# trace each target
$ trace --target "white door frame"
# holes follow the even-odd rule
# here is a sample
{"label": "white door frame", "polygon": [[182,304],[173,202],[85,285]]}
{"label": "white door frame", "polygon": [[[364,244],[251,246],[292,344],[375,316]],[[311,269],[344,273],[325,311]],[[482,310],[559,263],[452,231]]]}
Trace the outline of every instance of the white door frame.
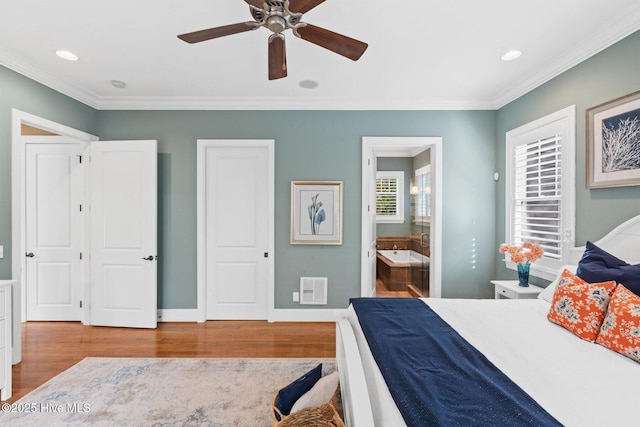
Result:
{"label": "white door frame", "polygon": [[269,255],[267,265],[268,272],[267,277],[268,286],[267,317],[270,322],[274,321],[275,313],[275,279],[274,275],[275,255],[275,171],[275,140],[212,140],[208,139],[206,144],[198,144],[197,149],[197,273],[197,321],[201,323],[206,321],[207,317],[206,296],[206,244],[205,240],[206,216],[206,161],[205,150],[209,147],[237,147],[241,146],[248,147],[266,147],[268,152],[268,163],[267,167],[268,181],[268,204],[267,211],[269,228],[268,233],[268,251]]}
{"label": "white door frame", "polygon": [[369,177],[366,166],[368,157],[411,157],[426,149],[431,149],[432,185],[432,208],[430,242],[431,251],[430,262],[430,297],[440,298],[442,294],[441,284],[442,240],[442,137],[362,137],[362,216],[361,247],[361,296],[369,296],[370,282],[376,279],[370,277],[368,266],[368,251],[369,243],[367,239],[368,231],[373,225],[369,223],[368,204],[368,195],[365,190],[366,181]]}
{"label": "white door frame", "polygon": [[[83,143],[83,152],[86,153],[91,142],[100,139],[96,136],[16,109],[12,109],[12,161],[11,165],[12,187],[12,279],[18,282],[13,287],[13,305],[14,309],[13,324],[13,364],[18,363],[21,359],[21,322],[25,321],[26,306],[25,271],[24,257],[26,236],[25,230],[25,184],[24,180],[25,166],[24,145],[22,139],[21,128],[23,124],[51,132],[55,134],[76,139]],[[88,324],[88,303],[83,310],[83,323]],[[85,246],[89,234],[87,231],[88,221],[85,221]],[[85,201],[90,187],[85,184]],[[88,168],[85,168],[85,182],[88,182]],[[85,291],[88,282],[87,277],[87,269],[85,269]]]}

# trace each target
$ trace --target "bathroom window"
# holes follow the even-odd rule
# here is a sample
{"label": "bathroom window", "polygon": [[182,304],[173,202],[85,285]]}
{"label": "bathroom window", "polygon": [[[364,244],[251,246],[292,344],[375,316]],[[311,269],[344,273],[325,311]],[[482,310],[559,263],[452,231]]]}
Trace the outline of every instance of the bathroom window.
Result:
{"label": "bathroom window", "polygon": [[423,222],[427,223],[430,221],[431,213],[431,166],[428,165],[415,170],[416,202],[415,204],[416,208],[416,223]]}
{"label": "bathroom window", "polygon": [[404,214],[404,172],[400,171],[380,171],[376,173],[376,221],[387,223],[402,223],[405,221]]}

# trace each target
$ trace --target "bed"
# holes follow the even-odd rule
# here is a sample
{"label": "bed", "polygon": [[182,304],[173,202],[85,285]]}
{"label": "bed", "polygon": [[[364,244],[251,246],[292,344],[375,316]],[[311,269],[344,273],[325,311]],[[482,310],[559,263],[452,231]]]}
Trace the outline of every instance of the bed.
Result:
{"label": "bed", "polygon": [[[447,324],[497,370],[496,375],[505,377],[555,422],[537,421],[539,425],[595,426],[610,425],[629,425],[637,423],[637,390],[640,383],[640,362],[604,346],[578,337],[576,333],[548,320],[547,315],[559,295],[551,290],[558,284],[552,282],[553,286],[534,300],[509,300],[417,299]],[[364,312],[357,312],[352,302],[343,319],[338,320],[336,332],[337,344],[336,351],[346,425],[354,427],[419,425],[451,425],[439,419],[405,420],[406,408],[400,409],[406,403],[396,404],[392,395],[398,397],[398,390],[391,391],[380,366],[392,383],[396,374],[388,374],[387,364],[378,365],[361,326],[370,323]],[[640,215],[619,226],[591,245],[630,264],[631,274],[637,274],[640,261]],[[586,247],[577,247],[570,252],[573,267],[565,266],[572,274],[581,260]],[[475,402],[476,412],[501,411],[493,405],[495,399]],[[476,414],[469,414],[466,425],[504,425],[502,421],[490,422],[476,420]],[[448,405],[447,400],[421,403],[424,407]],[[455,393],[462,393],[473,386],[463,385]],[[454,368],[447,363],[439,368],[444,372]],[[460,411],[460,407],[451,407],[450,412]],[[374,350],[376,345],[369,334]],[[520,425],[531,425],[524,420]],[[605,306],[603,317],[608,313]],[[387,360],[378,355],[378,360]]]}

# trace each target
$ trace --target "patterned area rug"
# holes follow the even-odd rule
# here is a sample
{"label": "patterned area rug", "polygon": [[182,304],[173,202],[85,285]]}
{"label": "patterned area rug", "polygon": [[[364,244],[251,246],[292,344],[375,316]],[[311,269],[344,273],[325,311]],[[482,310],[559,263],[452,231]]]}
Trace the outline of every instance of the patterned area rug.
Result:
{"label": "patterned area rug", "polygon": [[294,380],[318,364],[323,362],[323,375],[336,370],[335,359],[298,359],[178,358],[86,358],[8,407],[4,405],[0,418],[1,426],[202,426],[221,427],[234,426],[271,427],[270,410],[274,395],[278,389]]}

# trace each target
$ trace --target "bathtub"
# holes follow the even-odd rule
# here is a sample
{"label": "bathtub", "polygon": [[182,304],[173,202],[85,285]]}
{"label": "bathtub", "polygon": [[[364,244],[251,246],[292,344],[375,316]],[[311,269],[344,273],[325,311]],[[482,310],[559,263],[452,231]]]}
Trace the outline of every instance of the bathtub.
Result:
{"label": "bathtub", "polygon": [[395,251],[391,250],[377,250],[378,254],[382,255],[388,261],[392,264],[397,265],[401,264],[418,265],[429,265],[429,257],[423,255],[417,252],[410,250],[399,250]]}
{"label": "bathtub", "polygon": [[383,282],[387,289],[393,291],[408,291],[411,287],[416,288],[414,285],[414,280],[420,280],[419,275],[429,270],[429,257],[423,255],[417,252],[409,250],[378,250],[377,254],[376,277]]}

